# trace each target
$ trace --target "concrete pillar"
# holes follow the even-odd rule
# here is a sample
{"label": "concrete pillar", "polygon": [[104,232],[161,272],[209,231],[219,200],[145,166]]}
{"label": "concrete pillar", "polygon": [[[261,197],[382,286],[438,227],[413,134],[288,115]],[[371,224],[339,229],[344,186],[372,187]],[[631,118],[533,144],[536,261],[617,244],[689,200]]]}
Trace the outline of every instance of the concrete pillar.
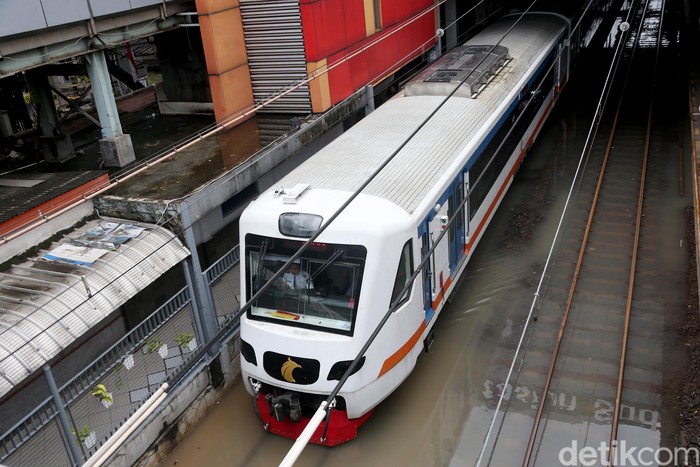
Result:
{"label": "concrete pillar", "polygon": [[240,113],[243,109],[250,108],[254,102],[249,67],[247,61],[246,49],[241,14],[238,0],[196,0],[196,6],[199,17],[200,29],[207,67],[216,121],[221,123],[231,116]]}
{"label": "concrete pillar", "polygon": [[123,167],[136,159],[130,135],[123,134],[105,57],[102,50],[97,51],[86,55],[86,60],[88,75],[90,79],[94,102],[97,109],[99,119],[102,130],[102,136],[99,142],[100,149],[105,167]]}
{"label": "concrete pillar", "polygon": [[445,33],[445,40],[446,50],[448,51],[457,46],[458,26],[456,22],[457,18],[457,11],[456,0],[448,0],[445,4],[445,22],[446,26]]}
{"label": "concrete pillar", "polygon": [[207,344],[217,334],[217,321],[216,312],[209,293],[209,285],[205,280],[201,267],[201,263],[198,255],[197,244],[194,234],[192,218],[189,205],[184,203],[180,205],[182,226],[186,244],[191,254],[191,260],[186,261],[186,266],[190,269],[188,275],[195,293],[194,299],[197,303],[197,308],[195,311],[199,313],[198,327],[200,325],[205,339],[203,344]]}
{"label": "concrete pillar", "polygon": [[375,110],[375,99],[374,86],[370,85],[365,86],[365,90],[367,98],[367,103],[365,107],[365,115],[368,115]]}
{"label": "concrete pillar", "polygon": [[63,134],[59,125],[59,121],[52,94],[49,85],[48,76],[40,73],[40,69],[36,71],[27,73],[27,79],[30,92],[36,109],[39,126],[42,152],[45,160],[48,162],[63,162],[74,157],[75,155],[72,143],[70,136]]}

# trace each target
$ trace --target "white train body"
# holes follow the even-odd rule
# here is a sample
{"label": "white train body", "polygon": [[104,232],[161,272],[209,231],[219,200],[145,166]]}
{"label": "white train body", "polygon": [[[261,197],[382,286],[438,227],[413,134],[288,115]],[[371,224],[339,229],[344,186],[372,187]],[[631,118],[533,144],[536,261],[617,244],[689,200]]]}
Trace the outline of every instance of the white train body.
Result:
{"label": "white train body", "polygon": [[[358,424],[410,374],[438,316],[512,180],[516,170],[550,110],[568,74],[567,20],[553,14],[528,14],[502,39],[517,17],[508,17],[489,27],[440,60],[407,85],[401,95],[391,99],[281,180],[285,195],[270,190],[260,195],[245,211],[240,219],[241,251],[241,294],[244,302],[311,236],[321,221],[325,223],[364,181],[409,137],[455,86],[449,77],[463,72],[496,44],[500,45],[480,68],[491,67],[491,72],[450,98],[301,257],[300,273],[272,285],[241,320],[242,374],[247,390],[257,398],[256,404],[265,425],[273,432],[292,437],[298,436],[316,405],[326,398],[379,323],[400,290],[452,216],[457,218],[396,310],[365,355],[362,365],[341,389],[323,441],[319,431],[313,441],[333,445],[354,437]],[[473,190],[464,210],[454,211],[472,186]],[[503,140],[521,112],[525,114],[507,140]],[[503,147],[490,166],[485,165],[502,141]]]}

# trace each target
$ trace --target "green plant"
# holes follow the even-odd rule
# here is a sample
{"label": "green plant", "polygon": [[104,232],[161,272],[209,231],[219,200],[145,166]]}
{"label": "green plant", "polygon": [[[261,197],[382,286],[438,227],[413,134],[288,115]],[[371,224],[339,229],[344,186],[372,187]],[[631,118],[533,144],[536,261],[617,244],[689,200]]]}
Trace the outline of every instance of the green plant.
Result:
{"label": "green plant", "polygon": [[85,439],[87,439],[91,432],[90,427],[86,424],[85,424],[76,432],[73,428],[72,433],[76,439],[76,444],[79,444],[81,442],[85,441]]}
{"label": "green plant", "polygon": [[194,337],[192,333],[184,331],[183,331],[179,333],[178,334],[175,340],[177,344],[183,347],[187,347]]}
{"label": "green plant", "polygon": [[102,401],[105,401],[109,403],[113,402],[111,395],[104,384],[100,383],[93,389],[92,394],[93,395]]}
{"label": "green plant", "polygon": [[157,338],[153,338],[148,342],[147,351],[149,353],[153,353],[157,352],[159,348],[163,345]]}

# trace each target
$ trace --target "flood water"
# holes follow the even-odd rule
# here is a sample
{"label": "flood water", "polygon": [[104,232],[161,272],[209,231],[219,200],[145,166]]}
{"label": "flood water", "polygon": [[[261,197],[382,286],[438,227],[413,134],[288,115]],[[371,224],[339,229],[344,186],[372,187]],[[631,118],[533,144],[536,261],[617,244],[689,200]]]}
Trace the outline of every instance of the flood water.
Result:
{"label": "flood water", "polygon": [[[468,266],[465,279],[436,323],[435,342],[430,352],[422,354],[413,373],[374,413],[360,429],[357,439],[335,448],[308,445],[295,465],[310,466],[404,465],[409,466],[469,466],[476,465],[521,332],[533,299],[589,127],[596,96],[586,94],[596,88],[587,78],[571,82],[524,163]],[[255,416],[251,400],[241,384],[237,384],[164,462],[163,466],[269,466],[279,464],[294,443],[290,440],[264,432]],[[492,438],[481,465],[503,466],[520,465],[542,384],[533,382],[512,386],[507,408],[507,423],[496,423],[494,435],[500,435],[497,445]],[[609,434],[609,419],[590,424],[587,411],[595,411],[597,401],[573,390],[555,390],[550,396],[554,408],[564,414],[548,420],[549,432],[561,432],[560,447],[541,447],[552,450],[536,464],[544,466],[555,465],[556,450],[571,445],[569,433],[583,430],[592,433],[599,429]],[[660,190],[670,206],[664,220],[677,226],[684,206],[692,203],[687,187],[685,196],[678,196],[676,168],[668,166],[669,183]],[[661,438],[660,424],[622,423],[620,435],[654,447],[659,445]],[[681,248],[668,257],[669,267],[665,274],[670,282],[682,280],[687,252]],[[684,299],[684,289],[669,287],[667,299],[680,304]],[[674,338],[675,327],[666,325],[667,340]],[[681,229],[677,227],[670,236],[676,241]],[[578,401],[577,410],[569,410],[574,399]],[[649,404],[660,404],[662,399],[650,400]]]}

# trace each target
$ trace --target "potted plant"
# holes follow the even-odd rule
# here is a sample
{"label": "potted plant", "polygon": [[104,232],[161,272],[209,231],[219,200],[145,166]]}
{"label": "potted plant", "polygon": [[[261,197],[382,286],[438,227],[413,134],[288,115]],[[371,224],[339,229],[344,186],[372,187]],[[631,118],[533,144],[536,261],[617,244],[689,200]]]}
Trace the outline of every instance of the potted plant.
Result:
{"label": "potted plant", "polygon": [[156,338],[154,338],[149,341],[147,349],[148,349],[148,353],[158,352],[161,357],[165,359],[168,355],[168,349],[167,344],[163,343]]}
{"label": "potted plant", "polygon": [[129,354],[124,357],[124,358],[122,362],[123,366],[128,370],[130,370],[134,365],[134,356],[133,354]]}
{"label": "potted plant", "polygon": [[108,408],[112,405],[113,401],[111,392],[109,392],[104,384],[101,383],[96,385],[92,392],[92,395],[98,398],[103,405]]}
{"label": "potted plant", "polygon": [[83,443],[87,449],[91,448],[95,445],[96,441],[96,433],[90,429],[90,428],[86,423],[78,431],[72,430],[73,435],[76,437],[76,444]]}
{"label": "potted plant", "polygon": [[197,342],[192,333],[185,331],[181,331],[176,337],[176,343],[181,346],[182,350],[188,349],[192,352],[196,350],[197,346]]}

